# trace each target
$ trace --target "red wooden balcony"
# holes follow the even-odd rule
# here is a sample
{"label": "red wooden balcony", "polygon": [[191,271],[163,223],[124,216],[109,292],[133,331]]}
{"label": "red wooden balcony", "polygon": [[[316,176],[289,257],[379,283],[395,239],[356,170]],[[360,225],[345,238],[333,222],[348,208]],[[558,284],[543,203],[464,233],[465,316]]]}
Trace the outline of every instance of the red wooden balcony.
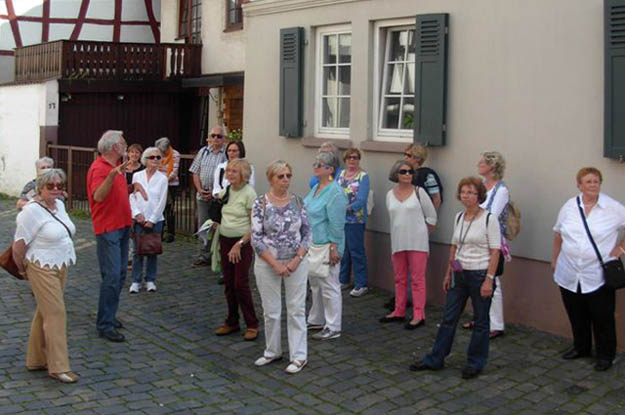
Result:
{"label": "red wooden balcony", "polygon": [[158,44],[101,42],[97,41],[76,41],[60,40],[15,49],[15,81],[35,81],[52,78],[133,81],[149,80],[154,81],[201,75],[201,45],[164,43]]}

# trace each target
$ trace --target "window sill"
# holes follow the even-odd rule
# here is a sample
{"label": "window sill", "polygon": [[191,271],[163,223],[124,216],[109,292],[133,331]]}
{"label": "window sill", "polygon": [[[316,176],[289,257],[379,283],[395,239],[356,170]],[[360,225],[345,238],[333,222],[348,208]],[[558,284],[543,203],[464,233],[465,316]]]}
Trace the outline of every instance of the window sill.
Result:
{"label": "window sill", "polygon": [[360,143],[360,149],[364,151],[375,152],[396,153],[403,154],[406,148],[410,143],[405,143],[393,141],[367,140]]}
{"label": "window sill", "polygon": [[239,23],[237,24],[233,24],[226,27],[223,31],[225,33],[237,31],[239,31],[243,29],[243,23]]}
{"label": "window sill", "polygon": [[347,149],[353,147],[353,143],[351,139],[335,139],[312,137],[303,137],[301,140],[302,145],[306,147],[317,148],[321,147],[322,144],[326,142],[330,142],[334,144],[337,148],[342,149]]}

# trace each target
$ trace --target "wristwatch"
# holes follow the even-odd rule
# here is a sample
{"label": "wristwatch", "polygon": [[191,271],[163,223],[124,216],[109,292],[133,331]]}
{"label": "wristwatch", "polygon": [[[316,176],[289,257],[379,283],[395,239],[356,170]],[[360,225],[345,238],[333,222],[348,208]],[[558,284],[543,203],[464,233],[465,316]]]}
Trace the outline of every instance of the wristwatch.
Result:
{"label": "wristwatch", "polygon": [[486,274],[486,277],[490,279],[491,281],[494,280],[494,275],[490,274]]}

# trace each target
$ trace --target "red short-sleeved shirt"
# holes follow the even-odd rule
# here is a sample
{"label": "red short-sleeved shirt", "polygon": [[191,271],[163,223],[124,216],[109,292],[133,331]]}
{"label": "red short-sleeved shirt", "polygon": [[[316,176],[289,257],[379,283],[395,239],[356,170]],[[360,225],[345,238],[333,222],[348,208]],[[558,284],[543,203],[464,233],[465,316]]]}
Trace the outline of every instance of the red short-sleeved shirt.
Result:
{"label": "red short-sleeved shirt", "polygon": [[121,229],[132,225],[132,220],[127,183],[124,175],[116,175],[111,190],[103,202],[96,202],[93,197],[94,192],[106,178],[109,173],[114,167],[100,156],[93,162],[88,171],[87,178],[87,191],[94,231],[96,235]]}

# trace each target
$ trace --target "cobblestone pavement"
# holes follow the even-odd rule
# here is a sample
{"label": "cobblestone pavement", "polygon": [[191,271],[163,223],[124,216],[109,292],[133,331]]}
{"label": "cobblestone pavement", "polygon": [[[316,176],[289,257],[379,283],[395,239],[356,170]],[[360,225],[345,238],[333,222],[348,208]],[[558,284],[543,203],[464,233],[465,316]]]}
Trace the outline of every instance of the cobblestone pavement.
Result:
{"label": "cobblestone pavement", "polygon": [[[115,344],[97,337],[94,324],[98,295],[99,273],[90,221],[76,218],[78,231],[75,241],[79,263],[70,269],[66,295],[69,351],[72,368],[82,377],[76,385],[62,385],[48,378],[44,372],[26,372],[24,365],[26,340],[35,304],[27,284],[0,272],[0,413],[67,414],[185,413],[290,414],[309,413],[418,414],[625,414],[625,369],[620,355],[611,371],[597,374],[588,358],[566,363],[558,356],[569,344],[565,339],[517,326],[507,327],[506,336],[492,342],[489,363],[481,376],[468,382],[460,379],[469,333],[459,329],[454,349],[441,372],[413,373],[406,370],[415,353],[421,356],[432,344],[442,309],[429,306],[427,327],[408,332],[399,325],[377,323],[389,294],[378,289],[357,300],[345,294],[342,338],[325,342],[309,341],[309,365],[298,375],[284,374],[285,360],[258,369],[252,362],[262,354],[264,343],[262,334],[256,342],[243,342],[241,333],[218,338],[212,334],[226,316],[223,289],[208,271],[189,267],[195,250],[195,243],[182,240],[166,245],[166,251],[159,259],[158,292],[130,296],[124,288],[118,317],[124,322],[127,343]],[[0,247],[7,246],[15,229],[12,202],[0,201]],[[261,316],[260,300],[253,285],[257,314]],[[283,322],[283,343],[286,352],[286,334]]]}

